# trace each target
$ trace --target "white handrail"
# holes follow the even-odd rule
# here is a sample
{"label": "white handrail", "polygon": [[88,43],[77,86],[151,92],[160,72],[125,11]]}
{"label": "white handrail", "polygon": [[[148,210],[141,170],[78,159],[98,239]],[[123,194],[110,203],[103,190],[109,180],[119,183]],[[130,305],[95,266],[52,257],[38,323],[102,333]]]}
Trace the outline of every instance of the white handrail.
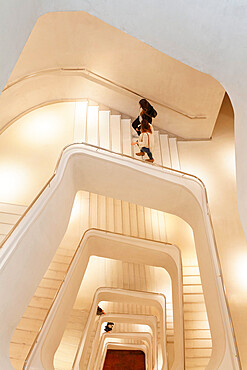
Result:
{"label": "white handrail", "polygon": [[[31,73],[21,77],[10,83],[3,89],[3,92],[7,91],[7,90],[21,82],[43,75],[55,73],[55,72],[76,73],[84,74],[85,77],[90,76],[94,77],[99,81],[103,81],[103,82],[118,88],[138,97],[140,99],[145,98],[143,95],[135,91],[109,79],[99,74],[92,71],[85,67],[76,67],[72,68],[64,67],[60,67],[56,68],[46,69]],[[166,103],[159,102],[154,99],[146,97],[146,99],[154,104],[173,111],[190,119],[206,119],[207,117],[203,114],[196,114],[188,113],[184,111],[177,107],[172,106]]]}
{"label": "white handrail", "polygon": [[136,343],[137,345],[140,340],[143,344],[146,343],[147,351],[147,355],[146,364],[147,370],[151,370],[154,369],[152,365],[152,345],[151,334],[149,333],[104,333],[101,338],[99,347],[95,361],[95,363],[94,368],[86,368],[89,370],[101,370],[103,367],[105,356],[103,355],[105,351],[104,350],[105,344],[109,341],[113,341],[114,343],[114,339],[118,339],[123,340],[126,344],[129,343],[130,345],[129,341],[133,340],[138,342]]}
{"label": "white handrail", "polygon": [[[162,340],[161,344],[162,356],[162,368],[163,370],[167,369],[166,346],[166,303],[165,298],[162,294],[138,291],[137,290],[133,291],[126,289],[100,288],[96,291],[90,311],[90,313],[85,329],[84,329],[80,344],[74,361],[73,368],[76,369],[84,368],[87,355],[89,349],[89,345],[92,332],[97,324],[95,321],[95,314],[97,307],[101,301],[122,302],[129,302],[139,304],[156,307],[158,309],[159,313],[158,319],[160,323],[161,332],[160,335]],[[154,355],[153,355],[155,360],[155,353]]]}
{"label": "white handrail", "polygon": [[118,323],[123,323],[134,324],[145,325],[149,326],[152,332],[152,343],[154,353],[153,357],[158,364],[157,351],[158,340],[157,333],[157,317],[148,315],[128,314],[105,314],[100,317],[98,321],[97,328],[93,342],[91,351],[88,363],[88,367],[93,369],[93,364],[96,357],[96,353],[99,343],[101,335],[102,335],[101,330],[103,323],[110,322],[114,322],[115,326]]}

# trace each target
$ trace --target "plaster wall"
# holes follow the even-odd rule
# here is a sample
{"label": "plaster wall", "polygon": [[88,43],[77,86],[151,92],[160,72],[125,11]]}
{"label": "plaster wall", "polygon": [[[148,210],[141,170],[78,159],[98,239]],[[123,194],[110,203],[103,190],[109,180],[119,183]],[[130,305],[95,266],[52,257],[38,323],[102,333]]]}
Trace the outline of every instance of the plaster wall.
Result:
{"label": "plaster wall", "polygon": [[234,121],[232,108],[229,99],[226,97],[217,121],[212,140],[203,143],[187,142],[179,142],[179,150],[181,170],[192,173],[201,178],[207,187],[210,207],[217,243],[220,259],[222,266],[224,279],[235,330],[237,334],[237,340],[241,355],[242,365],[245,370],[247,366],[246,348],[247,344],[245,315],[247,310],[247,301],[246,296],[247,290],[246,275],[247,253],[247,245],[237,209],[235,170]]}

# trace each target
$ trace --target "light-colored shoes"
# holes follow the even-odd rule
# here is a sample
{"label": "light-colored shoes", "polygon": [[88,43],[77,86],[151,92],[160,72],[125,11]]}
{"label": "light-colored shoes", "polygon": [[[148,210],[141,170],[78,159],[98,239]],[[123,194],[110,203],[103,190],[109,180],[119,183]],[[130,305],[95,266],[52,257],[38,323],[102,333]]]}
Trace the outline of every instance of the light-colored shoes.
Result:
{"label": "light-colored shoes", "polygon": [[144,156],[146,154],[144,152],[140,152],[135,154],[138,156]]}
{"label": "light-colored shoes", "polygon": [[144,161],[152,163],[154,162],[154,159],[147,159]]}

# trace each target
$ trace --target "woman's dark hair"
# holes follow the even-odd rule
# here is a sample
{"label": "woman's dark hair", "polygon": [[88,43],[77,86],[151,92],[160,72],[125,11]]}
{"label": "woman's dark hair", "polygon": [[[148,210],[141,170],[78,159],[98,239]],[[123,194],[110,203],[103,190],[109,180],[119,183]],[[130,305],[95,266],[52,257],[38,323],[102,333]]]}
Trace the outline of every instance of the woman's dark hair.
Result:
{"label": "woman's dark hair", "polygon": [[139,102],[140,105],[143,110],[149,117],[154,118],[157,116],[157,112],[156,111],[149,102],[145,99],[141,99]]}
{"label": "woman's dark hair", "polygon": [[146,99],[141,99],[139,102],[139,103],[141,107],[144,111],[148,110],[150,104],[149,103]]}
{"label": "woman's dark hair", "polygon": [[151,127],[149,123],[146,119],[143,119],[141,122],[141,133],[143,133],[147,132],[152,133],[152,131]]}

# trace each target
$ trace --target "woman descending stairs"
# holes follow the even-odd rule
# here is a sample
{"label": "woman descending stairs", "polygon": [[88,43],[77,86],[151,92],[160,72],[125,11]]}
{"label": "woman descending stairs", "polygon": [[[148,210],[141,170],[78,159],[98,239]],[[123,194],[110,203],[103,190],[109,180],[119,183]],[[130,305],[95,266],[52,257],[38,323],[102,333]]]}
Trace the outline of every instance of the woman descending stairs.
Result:
{"label": "woman descending stairs", "polygon": [[[80,228],[75,221],[78,210],[75,205],[72,214],[70,224],[62,242],[57,251],[45,275],[36,291],[13,336],[10,346],[10,358],[15,369],[22,369],[26,357],[38,332],[42,325],[48,311],[68,269],[71,260],[83,232],[89,228],[94,227],[128,235],[168,242],[166,232],[165,213],[123,201],[85,192],[79,192],[79,200]],[[75,119],[74,142],[80,142],[84,141],[129,156],[134,155],[134,151],[131,147],[132,136],[131,119],[121,118],[120,114],[111,114],[110,110],[105,109],[101,110],[97,105],[88,105],[84,103],[85,110],[81,111],[76,105]],[[186,368],[205,368],[209,360],[212,347],[203,296],[201,288],[199,270],[195,270],[195,280],[190,280],[194,266],[191,271],[189,266],[184,268],[184,305],[186,361]],[[154,153],[155,163],[174,168],[179,170],[179,162],[176,139],[155,131],[155,148]],[[130,285],[132,271],[136,270],[136,276],[140,275],[144,279],[136,278],[135,289],[142,288],[140,281],[146,281],[143,289],[152,290],[151,267],[136,267],[129,265],[124,267],[123,287]],[[167,301],[168,320],[167,324],[168,334],[168,351],[172,352],[173,342],[173,332],[172,309],[171,301]],[[59,368],[59,361],[62,361],[60,348],[56,354],[55,365]],[[66,333],[61,343],[65,348],[68,344]],[[73,346],[76,347],[76,340],[72,338]]]}

